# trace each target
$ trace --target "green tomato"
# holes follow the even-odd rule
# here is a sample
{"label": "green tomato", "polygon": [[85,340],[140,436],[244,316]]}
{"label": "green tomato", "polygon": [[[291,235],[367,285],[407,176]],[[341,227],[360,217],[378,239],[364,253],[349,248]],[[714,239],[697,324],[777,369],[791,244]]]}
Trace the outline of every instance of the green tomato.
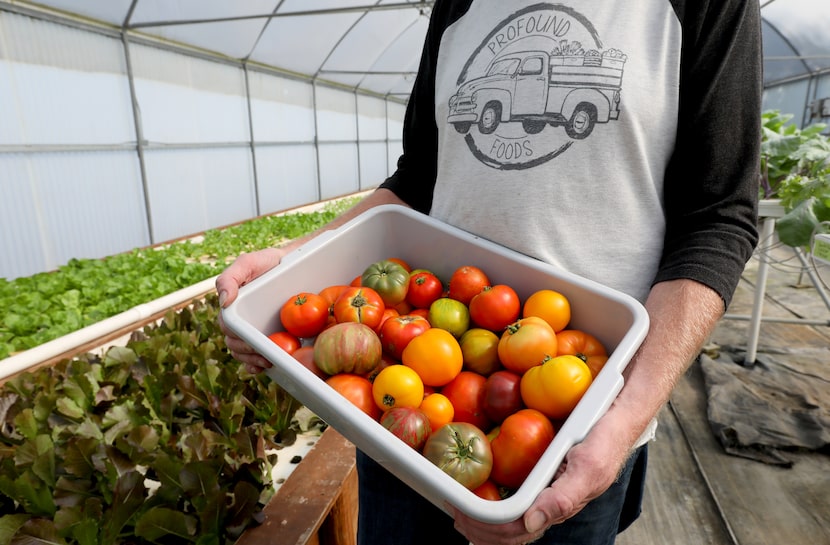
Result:
{"label": "green tomato", "polygon": [[387,307],[396,305],[404,301],[407,294],[409,283],[409,272],[400,264],[390,260],[382,260],[374,263],[365,269],[361,276],[361,285],[375,290],[381,297]]}
{"label": "green tomato", "polygon": [[428,319],[432,327],[435,327],[449,331],[454,337],[459,338],[469,329],[470,323],[470,316],[468,307],[461,302],[457,300],[446,297],[442,297],[433,302],[429,308],[428,315]]}

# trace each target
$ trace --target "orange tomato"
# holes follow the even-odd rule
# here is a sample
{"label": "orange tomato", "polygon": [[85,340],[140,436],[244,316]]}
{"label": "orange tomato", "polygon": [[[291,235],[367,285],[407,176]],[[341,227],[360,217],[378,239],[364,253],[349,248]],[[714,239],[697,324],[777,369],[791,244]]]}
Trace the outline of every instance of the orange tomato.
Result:
{"label": "orange tomato", "polygon": [[419,408],[426,414],[430,421],[431,429],[434,431],[446,424],[453,421],[454,415],[454,408],[451,402],[447,397],[440,393],[430,393],[425,396]]}
{"label": "orange tomato", "polygon": [[571,310],[570,303],[566,296],[556,291],[548,289],[542,289],[531,294],[526,300],[523,306],[522,317],[535,316],[539,317],[546,321],[553,329],[557,333],[565,328],[571,320]]}
{"label": "orange tomato", "polygon": [[557,341],[556,334],[548,323],[541,318],[532,316],[520,319],[506,328],[499,341],[498,348],[499,359],[504,367],[519,374],[523,374],[531,368],[540,364],[548,357],[554,357],[557,352]]}
{"label": "orange tomato", "polygon": [[555,356],[530,369],[522,376],[520,387],[522,400],[528,408],[536,409],[552,419],[565,419],[574,408],[587,390],[592,381],[590,369],[581,359],[572,355]]}
{"label": "orange tomato", "polygon": [[557,333],[557,355],[574,355],[583,360],[591,370],[592,378],[595,378],[608,359],[607,353],[603,344],[594,336],[584,331],[573,329],[567,329]]}
{"label": "orange tomato", "polygon": [[472,491],[473,493],[486,500],[497,501],[503,499],[498,485],[492,480],[489,479]]}
{"label": "orange tomato", "polygon": [[420,406],[424,397],[424,383],[414,370],[406,366],[397,364],[385,368],[377,375],[372,383],[373,398],[376,404],[381,410],[385,411],[395,407],[411,407],[416,408]]}
{"label": "orange tomato", "polygon": [[458,340],[448,331],[436,327],[432,327],[411,339],[404,349],[401,358],[403,364],[412,369],[420,376],[424,384],[431,386],[442,386],[450,382],[461,372],[463,364],[463,356]]}
{"label": "orange tomato", "polygon": [[411,266],[404,260],[400,258],[394,257],[390,257],[392,258],[387,258],[388,261],[391,261],[396,263],[402,266],[409,274],[412,270]]}

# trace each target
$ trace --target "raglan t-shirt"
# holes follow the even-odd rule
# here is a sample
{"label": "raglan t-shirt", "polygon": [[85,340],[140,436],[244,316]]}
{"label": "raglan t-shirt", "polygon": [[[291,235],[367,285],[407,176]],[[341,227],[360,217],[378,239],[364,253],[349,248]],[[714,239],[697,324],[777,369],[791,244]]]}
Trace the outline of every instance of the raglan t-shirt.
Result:
{"label": "raglan t-shirt", "polygon": [[727,305],[756,242],[761,86],[760,18],[757,3],[743,0],[610,2],[603,0],[536,2],[513,0],[437,1],[434,5],[419,72],[406,111],[402,152],[396,172],[382,184],[416,209],[472,233],[644,300],[653,282],[689,277],[715,289]]}

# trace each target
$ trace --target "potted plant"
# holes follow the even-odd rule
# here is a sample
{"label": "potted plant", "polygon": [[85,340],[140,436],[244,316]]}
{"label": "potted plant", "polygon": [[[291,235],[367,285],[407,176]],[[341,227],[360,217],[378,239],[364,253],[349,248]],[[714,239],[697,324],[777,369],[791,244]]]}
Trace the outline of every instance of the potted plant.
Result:
{"label": "potted plant", "polygon": [[780,205],[775,228],[780,241],[792,247],[808,247],[813,234],[821,223],[830,221],[830,140],[823,133],[827,124],[813,124],[801,129],[789,122],[794,116],[775,110],[762,113],[761,176],[761,216],[765,214],[764,210],[775,210],[774,205]]}

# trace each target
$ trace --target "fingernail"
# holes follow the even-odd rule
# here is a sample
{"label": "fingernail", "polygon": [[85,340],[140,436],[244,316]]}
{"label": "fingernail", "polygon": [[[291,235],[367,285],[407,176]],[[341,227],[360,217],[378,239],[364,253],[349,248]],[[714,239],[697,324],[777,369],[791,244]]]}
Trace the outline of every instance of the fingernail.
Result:
{"label": "fingernail", "polygon": [[227,298],[227,291],[223,290],[219,292],[219,303],[220,307],[224,307],[225,301]]}
{"label": "fingernail", "polygon": [[525,523],[525,528],[528,533],[535,533],[539,531],[543,528],[547,521],[545,514],[541,511],[535,511],[526,518]]}

